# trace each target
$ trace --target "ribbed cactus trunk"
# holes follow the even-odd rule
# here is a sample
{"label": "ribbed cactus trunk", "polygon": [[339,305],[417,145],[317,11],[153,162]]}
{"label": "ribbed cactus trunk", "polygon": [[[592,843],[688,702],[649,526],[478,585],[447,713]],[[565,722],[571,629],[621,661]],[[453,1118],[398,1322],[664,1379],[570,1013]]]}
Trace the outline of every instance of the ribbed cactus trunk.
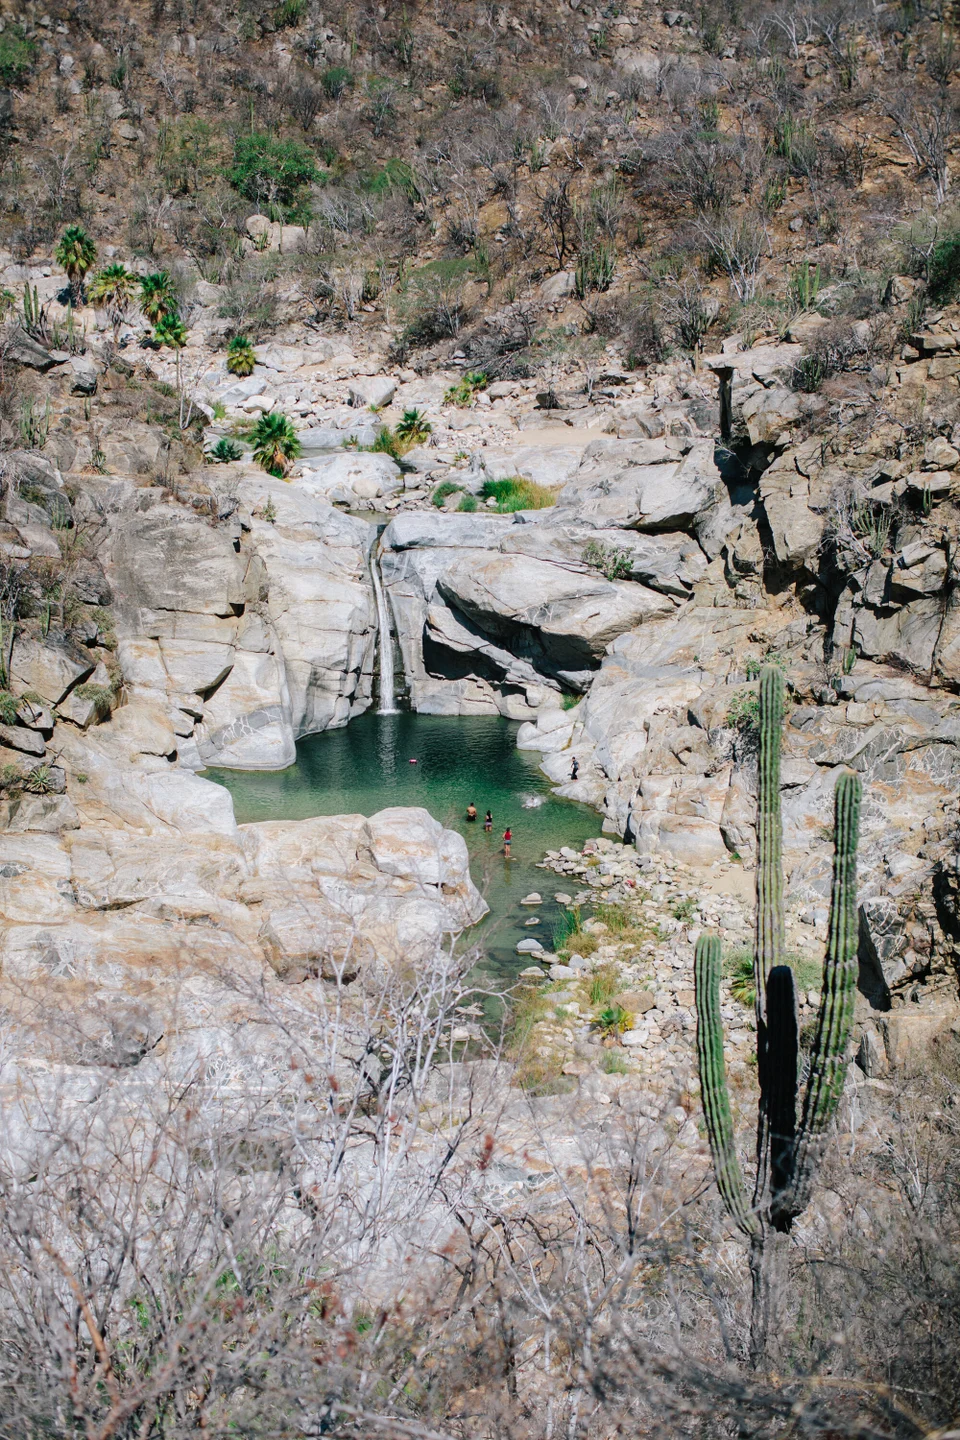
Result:
{"label": "ribbed cactus trunk", "polygon": [[[770,666],[762,670],[759,689],[757,851],[754,971],[756,997],[757,1058],[760,1093],[757,1133],[757,1169],[753,1203],[754,1211],[763,1216],[770,1206],[771,1130],[769,1112],[774,1090],[782,1090],[784,1082],[775,1069],[783,1063],[783,1052],[771,1050],[767,1011],[768,981],[771,971],[780,967],[784,944],[785,923],[782,860],[782,821],[780,797],[780,769],[784,698],[784,679],[780,669]],[[777,1015],[778,1037],[782,1036],[784,1016]]]}
{"label": "ribbed cactus trunk", "polygon": [[697,1045],[703,1106],[717,1186],[729,1215],[750,1242],[750,1267],[753,1285],[750,1354],[754,1366],[765,1364],[776,1344],[779,1304],[786,1273],[788,1233],[794,1220],[808,1204],[821,1148],[843,1092],[857,976],[856,862],[861,786],[858,776],[847,773],[838,778],[835,796],[835,847],[830,918],[818,1017],[800,1123],[797,1119],[799,1048],[797,1004],[792,970],[782,963],[785,926],[780,789],[780,752],[784,704],[784,681],[780,670],[765,666],[760,679],[756,937],[755,954],[758,1077],[757,1170],[752,1204],[748,1203],[738,1159],[725,1073],[720,1005],[721,946],[718,937],[701,936],[695,952],[695,994],[698,1020]]}
{"label": "ribbed cactus trunk", "polygon": [[784,679],[780,669],[771,666],[763,669],[760,680],[758,735],[758,787],[755,949],[754,962],[757,1018],[765,1019],[767,977],[771,969],[781,963],[784,944],[784,891],[782,867],[782,823],[780,799],[780,766],[784,700]]}
{"label": "ribbed cactus trunk", "polygon": [[721,939],[715,937],[700,937],[695,947],[695,997],[697,1017],[696,1038],[703,1107],[717,1187],[733,1220],[746,1236],[758,1233],[760,1226],[748,1206],[735,1141],[726,1080],[719,992],[722,963]]}
{"label": "ribbed cactus trunk", "polygon": [[772,1222],[784,1230],[807,1206],[825,1135],[842,1098],[848,1063],[848,1044],[854,1018],[858,964],[858,914],[856,892],[856,867],[862,787],[858,776],[848,773],[840,775],[835,788],[835,845],[829,926],[818,1017],[800,1123],[787,1181],[773,1196]]}

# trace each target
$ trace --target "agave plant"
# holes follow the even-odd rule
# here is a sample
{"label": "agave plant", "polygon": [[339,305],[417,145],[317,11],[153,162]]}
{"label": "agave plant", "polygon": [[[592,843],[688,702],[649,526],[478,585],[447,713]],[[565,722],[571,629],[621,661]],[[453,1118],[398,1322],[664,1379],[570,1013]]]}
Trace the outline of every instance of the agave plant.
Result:
{"label": "agave plant", "polygon": [[133,299],[136,285],[135,278],[121,262],[114,262],[98,272],[88,288],[88,297],[96,305],[102,307],[108,311],[114,331],[114,338],[117,339],[120,326]]}
{"label": "agave plant", "polygon": [[141,311],[148,322],[155,327],[166,315],[175,314],[177,310],[177,303],[172,287],[169,272],[161,271],[141,277],[139,281],[140,296],[139,300]]}
{"label": "agave plant", "polygon": [[229,343],[226,363],[227,371],[239,377],[246,377],[253,373],[256,361],[254,349],[252,343],[246,336],[237,335]]}
{"label": "agave plant", "polygon": [[95,243],[81,225],[73,224],[66,227],[56,248],[55,259],[65,270],[69,282],[71,294],[71,303],[75,305],[82,303],[84,278],[92,267],[96,259],[97,251]]}
{"label": "agave plant", "polygon": [[252,432],[253,458],[266,472],[277,478],[285,478],[293,461],[300,457],[301,445],[291,420],[280,411],[271,411],[260,416]]}

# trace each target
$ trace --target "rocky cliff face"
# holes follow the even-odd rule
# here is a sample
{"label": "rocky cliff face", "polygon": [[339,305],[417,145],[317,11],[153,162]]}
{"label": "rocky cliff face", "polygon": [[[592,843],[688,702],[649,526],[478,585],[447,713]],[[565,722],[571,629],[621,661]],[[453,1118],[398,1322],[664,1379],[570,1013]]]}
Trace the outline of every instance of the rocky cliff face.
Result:
{"label": "rocky cliff face", "polygon": [[[225,497],[223,522],[214,528],[199,516],[141,493],[118,497],[104,566],[116,597],[120,663],[132,694],[163,705],[175,718],[180,762],[248,769],[281,768],[293,762],[295,738],[345,721],[368,702],[374,623],[365,566],[370,527],[271,480],[239,475]],[[250,512],[271,502],[277,518],[268,524]]]}

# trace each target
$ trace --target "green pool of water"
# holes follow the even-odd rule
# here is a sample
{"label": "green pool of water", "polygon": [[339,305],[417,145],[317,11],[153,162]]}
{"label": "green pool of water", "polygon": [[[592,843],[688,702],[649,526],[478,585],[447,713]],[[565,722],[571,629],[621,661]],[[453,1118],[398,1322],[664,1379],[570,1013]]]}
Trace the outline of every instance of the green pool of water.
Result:
{"label": "green pool of water", "polygon": [[[298,743],[296,764],[283,772],[208,771],[206,776],[226,786],[232,793],[239,823],[350,813],[369,815],[389,806],[422,806],[446,826],[460,832],[467,840],[473,879],[490,906],[490,915],[474,932],[486,951],[483,966],[496,979],[509,982],[529,961],[515,955],[517,941],[534,934],[548,950],[561,908],[552,900],[555,891],[566,887],[554,873],[534,868],[546,849],[575,846],[600,833],[600,818],[591,808],[555,798],[534,754],[515,749],[516,724],[497,717],[438,717],[406,713],[387,716],[367,713],[345,727],[306,738]],[[523,908],[518,901],[536,889],[546,902],[537,910]],[[503,857],[501,836],[508,824],[513,832],[512,858]],[[488,807],[494,814],[494,831],[485,834],[481,820]],[[480,812],[477,822],[467,822],[464,811],[471,800]],[[536,914],[541,923],[529,928],[523,923]]]}

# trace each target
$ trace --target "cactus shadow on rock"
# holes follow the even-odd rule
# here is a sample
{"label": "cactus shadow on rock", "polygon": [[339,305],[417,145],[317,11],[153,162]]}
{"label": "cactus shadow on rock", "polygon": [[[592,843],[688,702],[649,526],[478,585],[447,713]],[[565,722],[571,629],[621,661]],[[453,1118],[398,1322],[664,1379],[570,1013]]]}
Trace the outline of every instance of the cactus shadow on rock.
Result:
{"label": "cactus shadow on rock", "polygon": [[780,757],[784,704],[784,678],[772,665],[761,672],[759,714],[756,912],[754,955],[759,1087],[755,1185],[749,1200],[736,1148],[724,1062],[720,1001],[721,943],[718,936],[701,936],[694,952],[698,1063],[705,1120],[717,1188],[731,1218],[750,1243],[752,1290],[750,1360],[756,1369],[773,1359],[785,1286],[788,1237],[794,1220],[808,1205],[823,1146],[843,1092],[854,1011],[857,968],[856,870],[861,784],[853,772],[840,775],[835,790],[834,857],[830,915],[819,1008],[806,1083],[798,1120],[799,1028],[793,970],[783,962],[785,919],[780,790]]}

